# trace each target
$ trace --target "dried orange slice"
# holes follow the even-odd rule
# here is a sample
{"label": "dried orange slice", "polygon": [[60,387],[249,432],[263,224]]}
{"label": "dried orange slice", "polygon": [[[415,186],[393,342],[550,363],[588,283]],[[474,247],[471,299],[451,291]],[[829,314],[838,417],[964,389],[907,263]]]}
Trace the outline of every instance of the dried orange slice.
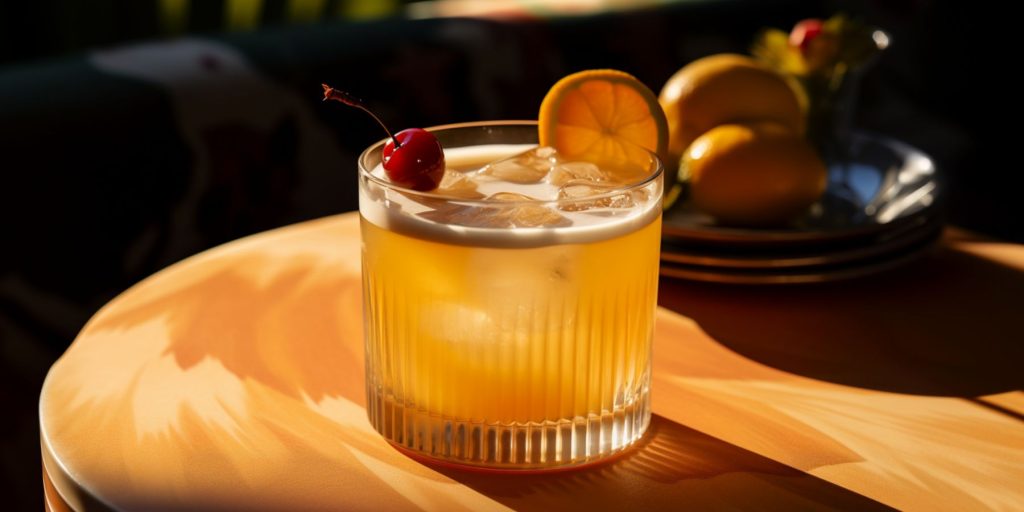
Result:
{"label": "dried orange slice", "polygon": [[666,118],[655,94],[646,86],[630,74],[618,70],[601,69],[582,71],[566,76],[555,84],[546,95],[541,105],[538,122],[540,146],[552,146],[567,159],[593,162],[614,169],[645,172],[650,170],[650,150],[663,159],[667,155],[668,131]]}

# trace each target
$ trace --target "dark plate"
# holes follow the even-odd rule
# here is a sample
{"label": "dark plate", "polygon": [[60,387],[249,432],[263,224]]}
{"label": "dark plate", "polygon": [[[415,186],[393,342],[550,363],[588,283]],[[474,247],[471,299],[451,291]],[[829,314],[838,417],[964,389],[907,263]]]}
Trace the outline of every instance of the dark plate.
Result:
{"label": "dark plate", "polygon": [[902,248],[881,255],[856,260],[852,262],[780,268],[732,268],[682,264],[663,260],[660,269],[661,275],[671,277],[700,281],[737,284],[793,284],[835,281],[856,278],[892,269],[911,262],[926,253],[935,246],[941,237],[941,228],[928,231],[928,235]]}
{"label": "dark plate", "polygon": [[867,240],[846,240],[830,244],[769,246],[741,247],[698,247],[692,244],[681,243],[665,239],[661,249],[661,260],[670,263],[726,269],[776,269],[848,264],[863,260],[876,259],[891,253],[897,253],[934,235],[943,226],[939,219],[932,217],[917,217],[914,222],[903,223],[899,228],[886,231],[871,237]]}

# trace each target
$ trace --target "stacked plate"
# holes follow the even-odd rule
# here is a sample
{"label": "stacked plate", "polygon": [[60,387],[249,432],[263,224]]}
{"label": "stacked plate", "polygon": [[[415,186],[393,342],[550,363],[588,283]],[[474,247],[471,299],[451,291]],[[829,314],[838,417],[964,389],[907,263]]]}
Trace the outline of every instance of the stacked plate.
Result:
{"label": "stacked plate", "polygon": [[684,201],[664,215],[661,274],[668,276],[705,281],[754,284],[816,282],[852,278],[895,267],[921,255],[938,241],[942,228],[938,205],[941,189],[933,161],[922,152],[897,140],[873,134],[859,133],[852,136],[844,159],[829,166],[829,187],[821,201],[810,209],[807,215],[785,228],[749,229],[718,226],[711,218],[694,210]]}

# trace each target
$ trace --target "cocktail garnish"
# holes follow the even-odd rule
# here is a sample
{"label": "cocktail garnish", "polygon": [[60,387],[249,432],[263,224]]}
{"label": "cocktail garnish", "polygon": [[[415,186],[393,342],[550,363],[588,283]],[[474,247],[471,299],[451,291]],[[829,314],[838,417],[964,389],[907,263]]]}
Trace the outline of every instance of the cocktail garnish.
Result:
{"label": "cocktail garnish", "polygon": [[420,191],[428,191],[436,189],[444,176],[445,168],[444,154],[441,145],[431,133],[419,128],[409,128],[393,134],[379,118],[359,100],[350,94],[332,87],[323,83],[324,101],[333,100],[364,111],[376,120],[388,135],[389,139],[385,144],[382,151],[382,166],[389,179],[400,186]]}

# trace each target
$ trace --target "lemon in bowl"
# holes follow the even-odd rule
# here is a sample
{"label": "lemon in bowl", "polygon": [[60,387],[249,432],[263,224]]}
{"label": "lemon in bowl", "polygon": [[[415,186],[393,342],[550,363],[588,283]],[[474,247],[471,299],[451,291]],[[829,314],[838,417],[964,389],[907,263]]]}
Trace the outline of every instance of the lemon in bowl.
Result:
{"label": "lemon in bowl", "polygon": [[805,127],[805,101],[800,88],[773,70],[749,57],[735,54],[718,54],[698,59],[683,67],[666,82],[659,94],[659,101],[666,115],[670,135],[668,149],[669,161],[677,161],[690,144],[704,133],[721,124],[760,121],[775,121],[797,135],[802,135]]}
{"label": "lemon in bowl", "polygon": [[735,123],[716,126],[698,137],[687,148],[680,162],[680,178],[688,185],[690,202],[698,209],[714,217],[719,224],[739,226],[762,227],[781,225],[804,213],[825,192],[827,175],[826,167],[814,149],[788,126],[771,120],[751,123]]}

